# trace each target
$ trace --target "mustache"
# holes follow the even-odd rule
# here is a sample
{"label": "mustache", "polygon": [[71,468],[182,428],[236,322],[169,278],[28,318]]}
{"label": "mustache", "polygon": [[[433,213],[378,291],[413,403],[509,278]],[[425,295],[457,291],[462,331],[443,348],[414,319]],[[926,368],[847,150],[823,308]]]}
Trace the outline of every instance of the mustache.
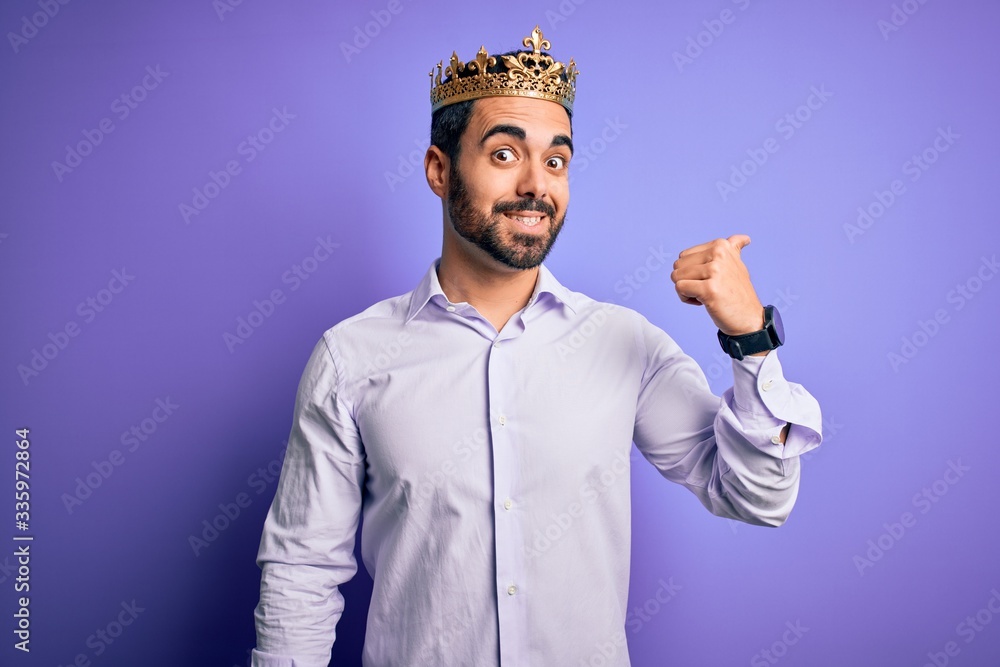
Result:
{"label": "mustache", "polygon": [[550,219],[554,218],[555,212],[554,208],[545,201],[537,199],[523,199],[518,201],[500,202],[493,206],[493,213],[498,214],[516,211],[535,211],[545,213]]}

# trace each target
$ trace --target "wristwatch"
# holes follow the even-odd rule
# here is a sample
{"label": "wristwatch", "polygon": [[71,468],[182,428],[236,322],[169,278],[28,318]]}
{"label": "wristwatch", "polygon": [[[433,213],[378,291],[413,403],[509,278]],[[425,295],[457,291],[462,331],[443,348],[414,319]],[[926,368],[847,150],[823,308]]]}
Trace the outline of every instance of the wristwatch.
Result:
{"label": "wristwatch", "polygon": [[718,338],[724,351],[735,359],[740,360],[746,356],[765,351],[775,349],[784,343],[785,338],[783,326],[778,310],[773,305],[769,305],[764,308],[764,329],[743,335],[729,336],[718,330]]}

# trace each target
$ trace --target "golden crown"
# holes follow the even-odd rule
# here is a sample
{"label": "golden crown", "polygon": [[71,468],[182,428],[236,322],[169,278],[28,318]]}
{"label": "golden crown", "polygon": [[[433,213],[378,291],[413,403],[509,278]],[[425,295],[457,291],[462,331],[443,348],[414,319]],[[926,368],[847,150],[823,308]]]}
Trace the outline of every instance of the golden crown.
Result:
{"label": "golden crown", "polygon": [[[497,57],[489,55],[483,45],[474,60],[463,63],[454,51],[448,67],[442,70],[443,60],[430,72],[432,113],[440,108],[453,103],[493,96],[519,96],[543,99],[559,103],[571,112],[576,90],[576,79],[579,72],[573,59],[566,65],[541,52],[552,48],[550,42],[544,38],[537,24],[531,35],[523,39],[523,45],[533,51],[501,56],[507,71],[488,73],[487,68],[497,65]],[[442,83],[442,72],[448,80]]]}

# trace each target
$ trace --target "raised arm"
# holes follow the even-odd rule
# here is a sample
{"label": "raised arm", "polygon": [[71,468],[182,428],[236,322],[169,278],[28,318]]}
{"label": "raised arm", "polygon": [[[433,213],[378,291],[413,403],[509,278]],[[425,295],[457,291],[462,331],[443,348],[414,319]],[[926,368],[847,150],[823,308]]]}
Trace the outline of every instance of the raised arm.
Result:
{"label": "raised arm", "polygon": [[[667,334],[642,318],[641,335],[647,362],[638,401],[634,438],[637,448],[666,478],[686,486],[714,514],[758,525],[778,526],[786,520],[796,499],[799,481],[799,455],[821,444],[821,415],[818,403],[804,388],[785,379],[775,350],[762,357],[749,357],[733,363],[734,385],[720,398],[711,393],[704,372]],[[787,427],[787,435],[782,443],[780,434]]]}
{"label": "raised arm", "polygon": [[[646,365],[640,393],[634,437],[638,449],[669,479],[687,486],[712,513],[752,523],[776,526],[785,521],[796,499],[799,480],[799,455],[819,445],[822,439],[820,405],[802,386],[785,380],[775,348],[733,361],[734,384],[720,399],[710,392],[704,373],[669,336],[642,318],[639,337]],[[764,311],[740,254],[751,238],[740,234],[694,246],[681,252],[671,274],[678,297],[685,303],[703,307],[721,333],[731,336],[746,336],[764,328]]]}

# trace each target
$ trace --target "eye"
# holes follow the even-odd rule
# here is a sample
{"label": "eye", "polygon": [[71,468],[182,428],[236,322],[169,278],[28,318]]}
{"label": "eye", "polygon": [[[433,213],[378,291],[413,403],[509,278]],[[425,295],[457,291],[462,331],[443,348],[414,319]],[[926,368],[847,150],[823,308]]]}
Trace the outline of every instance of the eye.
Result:
{"label": "eye", "polygon": [[546,162],[547,166],[554,169],[561,169],[566,166],[566,159],[562,156],[557,155],[549,158]]}
{"label": "eye", "polygon": [[510,162],[514,161],[515,157],[514,152],[510,149],[501,149],[493,153],[494,158],[501,162]]}

